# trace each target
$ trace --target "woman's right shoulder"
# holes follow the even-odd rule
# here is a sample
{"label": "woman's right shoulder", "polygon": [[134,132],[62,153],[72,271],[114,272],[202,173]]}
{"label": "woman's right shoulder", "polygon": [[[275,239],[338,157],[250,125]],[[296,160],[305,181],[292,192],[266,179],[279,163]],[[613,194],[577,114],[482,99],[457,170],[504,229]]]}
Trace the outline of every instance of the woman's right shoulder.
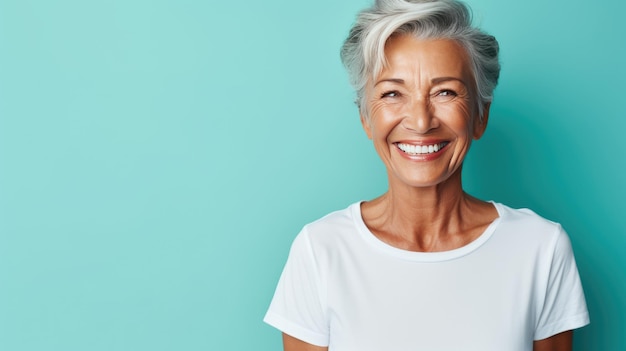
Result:
{"label": "woman's right shoulder", "polygon": [[338,240],[348,240],[355,237],[358,231],[357,224],[360,214],[360,201],[350,205],[346,208],[332,212],[312,222],[305,225],[297,236],[296,241],[307,241],[311,244],[328,244],[335,245]]}
{"label": "woman's right shoulder", "polygon": [[361,215],[360,207],[361,203],[360,202],[356,202],[343,209],[331,212],[328,214],[312,222],[305,225],[304,229],[311,233],[325,233],[335,231],[339,229],[354,228],[356,217]]}

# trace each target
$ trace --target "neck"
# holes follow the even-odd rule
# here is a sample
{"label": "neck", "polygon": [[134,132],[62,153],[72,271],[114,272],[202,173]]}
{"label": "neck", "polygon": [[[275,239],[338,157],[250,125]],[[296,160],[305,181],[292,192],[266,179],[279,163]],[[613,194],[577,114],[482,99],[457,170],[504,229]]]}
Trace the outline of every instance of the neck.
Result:
{"label": "neck", "polygon": [[481,207],[490,206],[470,196],[462,190],[460,170],[446,181],[431,187],[414,187],[389,179],[389,188],[388,192],[368,204],[368,225],[373,232],[390,244],[415,251],[440,251],[462,246],[475,238],[477,223],[472,220]]}

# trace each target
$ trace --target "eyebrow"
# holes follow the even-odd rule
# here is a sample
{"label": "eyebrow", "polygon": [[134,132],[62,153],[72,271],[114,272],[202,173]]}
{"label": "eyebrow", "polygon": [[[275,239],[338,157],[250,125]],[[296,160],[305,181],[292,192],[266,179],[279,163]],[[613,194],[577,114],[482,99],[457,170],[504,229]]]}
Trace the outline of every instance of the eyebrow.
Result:
{"label": "eyebrow", "polygon": [[406,82],[402,79],[398,78],[389,78],[385,79],[382,79],[378,81],[373,85],[376,86],[381,83],[386,82],[390,82],[399,84],[403,84]]}
{"label": "eyebrow", "polygon": [[460,82],[461,83],[466,86],[467,86],[466,82],[463,80],[459,78],[453,77],[439,77],[431,80],[431,83],[436,84],[442,83],[447,81],[451,81],[451,80]]}
{"label": "eyebrow", "polygon": [[[458,81],[464,85],[467,86],[466,82],[463,80],[459,78],[453,77],[436,77],[438,78],[433,78],[431,81],[432,84],[439,84],[448,81],[455,80],[453,81]],[[385,78],[387,79],[382,79],[376,82],[374,86],[376,86],[381,83],[385,82],[389,82],[399,84],[404,84],[405,80],[398,78]]]}

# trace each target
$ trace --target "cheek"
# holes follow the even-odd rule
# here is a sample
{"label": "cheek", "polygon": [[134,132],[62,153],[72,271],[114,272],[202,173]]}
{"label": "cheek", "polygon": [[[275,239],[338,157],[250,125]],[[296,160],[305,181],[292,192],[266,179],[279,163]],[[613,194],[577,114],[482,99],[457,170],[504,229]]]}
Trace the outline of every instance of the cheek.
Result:
{"label": "cheek", "polygon": [[471,107],[464,103],[462,104],[457,104],[444,106],[437,108],[436,114],[447,126],[458,133],[456,134],[469,134],[470,137],[473,133],[473,122],[474,118]]}
{"label": "cheek", "polygon": [[386,104],[379,103],[377,104],[371,104],[369,111],[369,122],[374,138],[386,138],[386,136],[398,123],[401,119],[400,109],[398,105]]}
{"label": "cheek", "polygon": [[370,118],[370,120],[374,120],[386,114],[387,106],[383,103],[379,101],[374,101],[376,102],[370,102],[368,105],[368,110]]}

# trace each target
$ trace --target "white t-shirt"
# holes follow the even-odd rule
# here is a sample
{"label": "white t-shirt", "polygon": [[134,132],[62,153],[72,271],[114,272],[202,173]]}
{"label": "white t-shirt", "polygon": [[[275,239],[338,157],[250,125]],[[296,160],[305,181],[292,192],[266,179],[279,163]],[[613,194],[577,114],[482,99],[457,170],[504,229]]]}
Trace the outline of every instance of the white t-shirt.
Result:
{"label": "white t-shirt", "polygon": [[285,333],[314,345],[328,346],[330,351],[402,351],[406,350],[493,351],[532,351],[533,340],[544,339],[560,332],[581,327],[589,323],[585,300],[569,239],[559,224],[544,219],[527,209],[516,210],[494,202],[499,216],[482,235],[468,245],[451,251],[428,253],[406,251],[388,245],[372,234],[363,222],[358,202],[345,209],[332,213],[304,227],[293,243],[288,260],[264,321]]}

